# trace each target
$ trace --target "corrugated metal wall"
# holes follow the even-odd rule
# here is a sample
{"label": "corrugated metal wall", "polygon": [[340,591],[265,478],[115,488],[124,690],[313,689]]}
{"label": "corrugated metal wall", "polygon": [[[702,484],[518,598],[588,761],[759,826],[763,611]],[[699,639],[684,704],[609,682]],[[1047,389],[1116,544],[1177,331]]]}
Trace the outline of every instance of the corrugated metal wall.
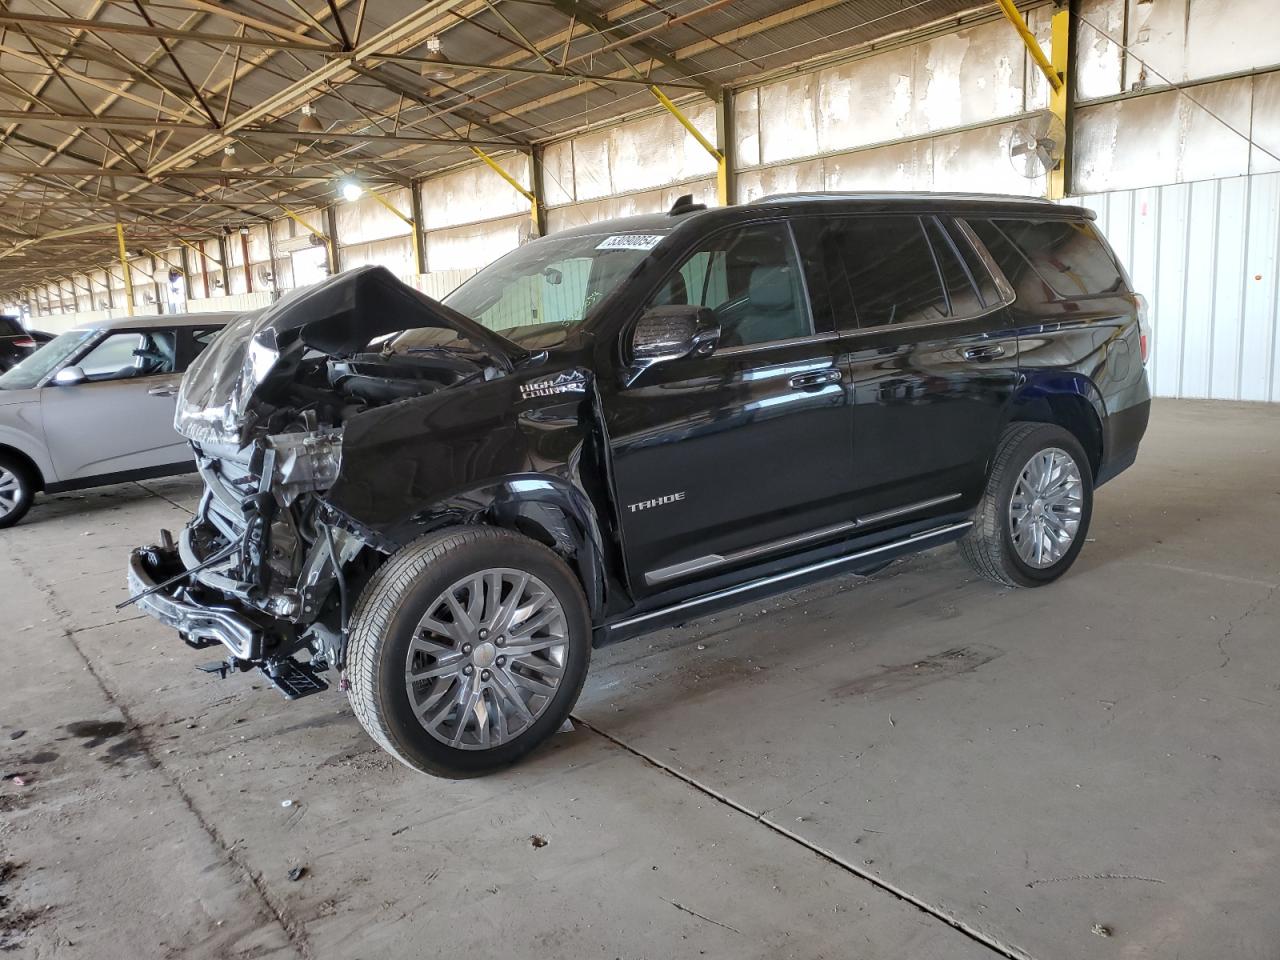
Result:
{"label": "corrugated metal wall", "polygon": [[1158,396],[1280,402],[1280,347],[1278,302],[1280,298],[1280,172],[1090,195],[1068,201],[1096,210],[1098,222],[1130,272],[1136,288],[1149,299],[1153,329],[1152,355],[1148,367],[1154,391]]}

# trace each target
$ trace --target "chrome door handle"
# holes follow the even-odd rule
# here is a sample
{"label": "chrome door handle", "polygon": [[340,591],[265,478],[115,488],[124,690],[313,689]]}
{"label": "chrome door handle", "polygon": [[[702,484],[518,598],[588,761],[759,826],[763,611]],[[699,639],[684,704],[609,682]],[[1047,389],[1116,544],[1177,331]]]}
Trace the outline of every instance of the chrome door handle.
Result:
{"label": "chrome door handle", "polygon": [[173,397],[178,387],[174,384],[161,384],[149,388],[147,392],[149,396],[166,397]]}
{"label": "chrome door handle", "polygon": [[986,360],[997,359],[1005,354],[1005,348],[1002,344],[996,343],[966,348],[961,351],[962,357],[967,360]]}
{"label": "chrome door handle", "polygon": [[798,374],[791,377],[788,384],[794,389],[812,389],[840,381],[842,377],[841,372],[835,368],[818,371]]}

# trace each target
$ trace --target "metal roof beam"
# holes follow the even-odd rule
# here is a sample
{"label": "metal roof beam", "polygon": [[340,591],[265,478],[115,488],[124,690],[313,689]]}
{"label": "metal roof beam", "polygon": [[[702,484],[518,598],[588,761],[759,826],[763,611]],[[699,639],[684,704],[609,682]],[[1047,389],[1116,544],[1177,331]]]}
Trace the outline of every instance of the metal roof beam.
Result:
{"label": "metal roof beam", "polygon": [[[30,25],[78,29],[90,33],[112,33],[151,37],[167,40],[198,42],[219,46],[247,46],[271,49],[282,49],[327,52],[339,49],[337,45],[312,40],[253,37],[230,34],[217,34],[159,26],[30,14],[19,14],[3,11],[0,15],[0,25]],[[72,38],[64,38],[65,43]]]}
{"label": "metal roof beam", "polygon": [[437,19],[462,0],[425,0],[415,11],[365,41],[344,58],[332,58],[324,65],[234,117],[228,118],[219,134],[203,137],[153,165],[154,173],[164,172],[219,148],[224,144],[227,135],[271,116],[292,110],[317,88],[328,82],[340,82],[355,73],[351,67],[380,53],[395,52],[421,43],[438,28]]}
{"label": "metal roof beam", "polygon": [[[508,65],[471,63],[450,59],[448,63],[450,67],[482,73],[506,73],[541,78],[641,86],[648,87],[656,81],[630,76],[621,77],[610,75],[572,72],[563,68],[541,69]],[[426,62],[437,62],[421,56],[395,55],[379,59],[393,62],[420,64]],[[705,91],[704,85],[691,82],[661,81],[660,85],[664,87],[697,91]]]}

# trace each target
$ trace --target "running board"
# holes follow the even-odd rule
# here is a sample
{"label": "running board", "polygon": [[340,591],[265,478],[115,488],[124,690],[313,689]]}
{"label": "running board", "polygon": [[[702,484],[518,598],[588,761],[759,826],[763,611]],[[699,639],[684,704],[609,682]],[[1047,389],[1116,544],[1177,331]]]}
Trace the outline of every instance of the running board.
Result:
{"label": "running board", "polygon": [[778,592],[792,585],[800,585],[838,572],[841,567],[887,563],[896,556],[921,550],[955,540],[973,525],[971,519],[927,530],[898,540],[819,561],[801,567],[726,588],[652,611],[625,618],[597,629],[596,646],[623,639],[699,616],[761,596]]}

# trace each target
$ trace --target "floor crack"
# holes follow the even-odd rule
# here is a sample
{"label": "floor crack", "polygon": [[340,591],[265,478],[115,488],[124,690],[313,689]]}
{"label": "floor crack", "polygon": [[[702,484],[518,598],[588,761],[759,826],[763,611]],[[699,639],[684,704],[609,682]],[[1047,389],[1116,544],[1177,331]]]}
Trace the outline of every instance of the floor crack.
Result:
{"label": "floor crack", "polygon": [[1251,605],[1238,617],[1230,621],[1225,631],[1217,640],[1217,648],[1224,658],[1217,669],[1223,669],[1228,665],[1231,659],[1225,648],[1226,641],[1231,638],[1236,627],[1253,615],[1262,605],[1270,601],[1280,589],[1280,584],[1275,584],[1269,589],[1266,594]]}
{"label": "floor crack", "polygon": [[1035,879],[1025,885],[1030,888],[1043,884],[1087,880],[1131,880],[1162,884],[1166,881],[1156,878],[1137,875],[1105,873],[1097,873]]}
{"label": "floor crack", "polygon": [[[1008,960],[1032,960],[1031,956],[1020,948],[996,939],[946,911],[841,857],[836,853],[820,846],[794,832],[764,818],[768,812],[759,813],[592,724],[574,714],[573,721],[616,746],[721,804],[752,819],[769,830],[805,848],[827,862],[867,882],[897,899],[913,906]],[[694,912],[671,901],[666,901],[690,913]],[[718,922],[694,913],[702,919],[714,923]]]}
{"label": "floor crack", "polygon": [[741,931],[736,928],[699,913],[686,906],[678,902],[661,898],[662,899],[677,909],[697,918],[743,936]]}

